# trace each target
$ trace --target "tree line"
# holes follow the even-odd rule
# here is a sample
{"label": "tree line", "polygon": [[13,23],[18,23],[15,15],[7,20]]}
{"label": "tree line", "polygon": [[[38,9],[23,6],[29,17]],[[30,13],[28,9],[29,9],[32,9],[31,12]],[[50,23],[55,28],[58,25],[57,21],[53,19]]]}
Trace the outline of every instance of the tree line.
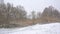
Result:
{"label": "tree line", "polygon": [[[24,7],[20,5],[15,7],[11,4],[9,3],[5,4],[0,4],[0,26],[1,24],[5,25],[3,24],[8,24],[12,21],[17,20],[23,21],[24,20],[28,20],[28,19],[32,20],[33,25],[34,24],[36,20],[38,24],[38,20],[40,22],[60,22],[60,12],[52,6],[46,7],[42,13],[41,12],[37,12],[36,14],[36,11],[32,11],[31,14],[29,15],[27,15],[27,10],[26,12]],[[32,18],[28,18],[27,16],[30,16],[31,15]]]}

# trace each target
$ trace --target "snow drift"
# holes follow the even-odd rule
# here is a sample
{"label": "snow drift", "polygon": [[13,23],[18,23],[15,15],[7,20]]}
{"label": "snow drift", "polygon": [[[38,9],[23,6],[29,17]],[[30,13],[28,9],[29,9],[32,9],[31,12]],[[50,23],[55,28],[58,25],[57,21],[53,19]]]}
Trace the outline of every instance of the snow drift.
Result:
{"label": "snow drift", "polygon": [[44,25],[37,24],[32,26],[28,26],[23,28],[19,28],[11,29],[0,29],[0,34],[60,34],[60,23],[51,23],[49,24],[42,24]]}

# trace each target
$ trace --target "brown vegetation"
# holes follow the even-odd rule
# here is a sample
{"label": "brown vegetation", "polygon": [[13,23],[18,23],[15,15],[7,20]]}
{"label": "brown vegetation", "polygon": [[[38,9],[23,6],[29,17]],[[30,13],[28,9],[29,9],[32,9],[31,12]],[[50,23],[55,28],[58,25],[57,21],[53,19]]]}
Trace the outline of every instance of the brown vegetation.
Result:
{"label": "brown vegetation", "polygon": [[39,23],[40,24],[50,23],[55,22],[60,22],[60,12],[56,9],[54,7],[50,6],[44,9],[44,10],[41,14],[39,11],[36,15],[34,10],[33,12],[32,10],[31,16],[32,18],[31,19],[27,17],[27,13],[24,8],[25,7],[19,6],[15,7],[9,3],[5,4],[0,4],[0,27],[8,28],[11,27],[22,27],[32,25]]}

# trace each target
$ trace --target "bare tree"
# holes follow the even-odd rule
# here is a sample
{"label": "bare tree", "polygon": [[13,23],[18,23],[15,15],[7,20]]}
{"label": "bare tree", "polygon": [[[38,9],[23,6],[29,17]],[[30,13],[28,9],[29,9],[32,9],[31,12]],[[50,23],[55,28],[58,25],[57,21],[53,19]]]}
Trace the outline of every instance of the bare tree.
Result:
{"label": "bare tree", "polygon": [[41,12],[37,12],[37,18],[40,18],[41,16]]}
{"label": "bare tree", "polygon": [[19,17],[21,20],[26,18],[26,16],[27,12],[25,11],[24,7],[20,6],[17,6],[17,8],[18,12],[17,12],[19,16]]}
{"label": "bare tree", "polygon": [[34,25],[35,22],[35,11],[32,11],[32,21]]}

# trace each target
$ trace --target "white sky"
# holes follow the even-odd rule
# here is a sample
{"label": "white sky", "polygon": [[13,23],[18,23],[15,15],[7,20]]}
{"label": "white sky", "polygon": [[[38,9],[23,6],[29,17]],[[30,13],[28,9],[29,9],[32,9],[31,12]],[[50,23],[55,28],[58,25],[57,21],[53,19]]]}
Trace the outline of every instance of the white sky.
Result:
{"label": "white sky", "polygon": [[25,10],[29,13],[33,10],[37,12],[38,11],[42,12],[43,11],[45,7],[47,7],[51,5],[59,10],[60,10],[60,0],[5,0],[5,3],[10,2],[8,3],[14,4],[14,6],[20,5],[24,6]]}

